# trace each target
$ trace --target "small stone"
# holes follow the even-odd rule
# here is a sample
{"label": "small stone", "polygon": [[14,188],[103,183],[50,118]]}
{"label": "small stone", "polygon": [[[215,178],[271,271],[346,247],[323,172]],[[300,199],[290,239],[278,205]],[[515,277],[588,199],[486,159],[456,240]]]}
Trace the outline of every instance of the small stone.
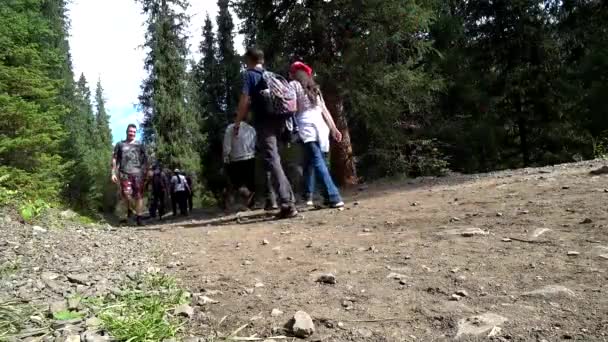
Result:
{"label": "small stone", "polygon": [[566,254],[569,256],[576,256],[580,255],[580,252],[574,251],[570,251]]}
{"label": "small stone", "polygon": [[270,242],[268,240],[264,239],[262,242],[262,245],[268,245]]}
{"label": "small stone", "polygon": [[77,215],[77,213],[73,211],[68,209],[69,210],[62,211],[60,214],[61,217],[65,219],[71,219],[76,217]]}
{"label": "small stone", "polygon": [[33,228],[32,229],[35,234],[38,233],[42,234],[47,233],[47,229],[43,228],[39,226],[33,226]]}
{"label": "small stone", "polygon": [[303,311],[297,311],[293,318],[293,322],[292,331],[295,336],[301,338],[307,338],[314,334],[315,330],[314,324],[310,315]]}
{"label": "small stone", "polygon": [[469,295],[467,291],[465,290],[460,290],[454,293],[458,295],[458,296],[465,297],[469,297]]}
{"label": "small stone", "polygon": [[360,204],[360,202],[359,201],[356,201],[352,204],[355,206],[361,205]]}
{"label": "small stone", "polygon": [[345,326],[343,322],[338,322],[337,324],[338,328],[339,328],[343,329]]}
{"label": "small stone", "polygon": [[504,238],[503,237],[502,242],[511,242],[513,241],[509,238]]}
{"label": "small stone", "polygon": [[287,257],[286,259],[289,261],[293,260],[293,257]]}
{"label": "small stone", "polygon": [[455,268],[451,270],[451,273],[455,273],[454,274],[459,272],[461,270],[459,268]]}
{"label": "small stone", "polygon": [[216,304],[220,303],[219,302],[210,298],[206,296],[199,296],[197,301],[198,305]]}
{"label": "small stone", "polygon": [[69,274],[71,275],[67,275],[67,279],[71,282],[77,284],[83,285],[87,285],[89,284],[88,277],[89,276],[85,275]]}
{"label": "small stone", "polygon": [[564,190],[566,190],[570,189],[570,186],[562,186],[563,191]]}
{"label": "small stone", "polygon": [[77,310],[80,306],[81,301],[81,297],[79,296],[72,296],[67,299],[68,304],[68,309],[71,310]]}
{"label": "small stone", "polygon": [[419,203],[418,202],[414,202],[410,205],[413,207],[415,207],[419,205]]}
{"label": "small stone", "polygon": [[261,288],[265,286],[263,283],[259,282],[255,284],[254,287],[257,288]]}
{"label": "small stone", "polygon": [[399,284],[402,285],[407,285],[407,282],[405,280],[401,279],[400,281],[399,279]]}
{"label": "small stone", "polygon": [[526,215],[529,214],[529,210],[524,210],[520,211],[521,216],[522,215]]}
{"label": "small stone", "polygon": [[248,260],[245,260],[243,263],[244,266],[247,266],[252,265],[252,262]]}
{"label": "small stone", "polygon": [[579,223],[584,224],[589,224],[593,223],[593,220],[589,218],[585,218],[584,220]]}
{"label": "small stone", "polygon": [[111,341],[110,337],[106,335],[100,335],[97,333],[93,331],[88,331],[82,334],[82,340],[85,342],[104,342]]}
{"label": "small stone", "polygon": [[190,306],[186,304],[184,304],[175,308],[174,313],[177,316],[179,316],[187,318],[192,318],[194,315],[194,309]]}
{"label": "small stone", "polygon": [[488,335],[488,337],[495,337],[501,334],[502,328],[497,326],[494,326]]}
{"label": "small stone", "polygon": [[503,213],[499,212],[497,213],[496,214],[497,217],[502,217],[503,215]]}
{"label": "small stone", "polygon": [[318,277],[317,282],[327,284],[336,284],[336,278],[333,274],[329,273],[328,274],[324,274]]}
{"label": "small stone", "polygon": [[86,320],[85,323],[88,329],[89,328],[96,328],[102,325],[102,321],[96,317],[91,317]]}
{"label": "small stone", "polygon": [[403,258],[407,260],[413,259],[412,258],[412,256],[411,255],[407,255]]}
{"label": "small stone", "polygon": [[274,308],[271,312],[271,316],[273,317],[277,317],[283,315],[284,313],[283,311],[279,311],[281,310]]}
{"label": "small stone", "polygon": [[64,301],[57,301],[50,304],[50,310],[51,314],[55,314],[60,312],[67,311],[67,303]]}
{"label": "small stone", "polygon": [[457,222],[461,221],[461,219],[457,217],[452,217],[450,220],[450,222]]}
{"label": "small stone", "polygon": [[456,294],[452,294],[450,297],[450,300],[453,301],[460,301],[458,300],[462,299],[462,297]]}
{"label": "small stone", "polygon": [[604,193],[608,193],[608,189],[604,189]]}
{"label": "small stone", "polygon": [[368,228],[366,228],[362,230],[364,231],[362,232],[369,233],[372,231],[372,230]]}
{"label": "small stone", "polygon": [[64,342],[80,342],[81,340],[80,335],[69,335],[65,338]]}
{"label": "small stone", "polygon": [[547,298],[562,295],[573,297],[575,296],[575,292],[563,286],[559,285],[547,285],[547,286],[530,292],[524,293],[525,296],[536,297],[542,297]]}

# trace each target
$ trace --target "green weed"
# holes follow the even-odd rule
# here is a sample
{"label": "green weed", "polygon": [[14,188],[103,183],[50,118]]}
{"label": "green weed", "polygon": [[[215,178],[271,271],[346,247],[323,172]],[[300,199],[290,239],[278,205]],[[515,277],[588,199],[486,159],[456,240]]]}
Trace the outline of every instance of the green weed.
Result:
{"label": "green weed", "polygon": [[174,307],[187,301],[183,291],[178,288],[175,280],[169,276],[148,274],[140,277],[137,281],[130,282],[124,286],[125,290],[119,295],[87,302],[95,306],[96,316],[102,320],[104,328],[118,341],[140,342],[157,341],[173,337],[180,331],[183,325],[179,318],[171,316],[170,312]]}
{"label": "green weed", "polygon": [[84,316],[82,313],[65,310],[63,311],[57,312],[53,314],[53,318],[56,320],[62,321],[66,321],[76,319],[83,318]]}

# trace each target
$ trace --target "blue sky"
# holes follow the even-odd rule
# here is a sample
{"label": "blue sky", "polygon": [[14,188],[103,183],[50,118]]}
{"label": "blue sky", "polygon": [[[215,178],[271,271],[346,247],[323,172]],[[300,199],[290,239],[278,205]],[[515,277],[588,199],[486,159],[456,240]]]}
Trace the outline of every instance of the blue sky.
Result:
{"label": "blue sky", "polygon": [[[104,88],[106,107],[110,116],[114,142],[124,139],[126,127],[129,123],[141,124],[142,115],[136,108],[141,83],[146,75],[143,67],[145,52],[143,48],[145,29],[144,25],[145,17],[141,12],[141,4],[133,0],[72,0],[68,6],[70,21],[70,44],[75,77],[78,78],[82,72],[87,79],[92,91],[99,78]],[[194,56],[201,39],[201,28],[207,12],[214,18],[217,12],[216,0],[192,0],[188,13],[191,17],[189,32],[190,38],[190,48]],[[242,46],[242,37],[236,37],[236,47]]]}

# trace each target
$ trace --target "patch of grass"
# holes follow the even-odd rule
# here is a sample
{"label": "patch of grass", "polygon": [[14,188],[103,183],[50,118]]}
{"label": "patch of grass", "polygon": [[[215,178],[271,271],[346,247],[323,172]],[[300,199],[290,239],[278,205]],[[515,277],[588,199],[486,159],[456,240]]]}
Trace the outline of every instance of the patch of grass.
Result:
{"label": "patch of grass", "polygon": [[0,265],[0,279],[2,279],[16,273],[20,270],[21,266],[20,260],[16,259],[18,260],[8,261]]}
{"label": "patch of grass", "polygon": [[65,310],[63,311],[57,312],[53,314],[53,318],[56,320],[62,321],[66,321],[76,319],[83,318],[84,316],[82,313],[70,311],[69,310]]}
{"label": "patch of grass", "polygon": [[18,338],[20,332],[27,327],[39,330],[41,334],[48,333],[50,330],[48,322],[44,319],[44,315],[41,309],[28,304],[15,301],[10,301],[6,302],[0,302],[0,342],[14,337]]}
{"label": "patch of grass", "polygon": [[92,306],[97,316],[102,322],[104,327],[114,339],[121,341],[138,342],[159,341],[173,337],[181,330],[183,323],[179,318],[173,317],[170,313],[175,306],[186,303],[187,299],[184,292],[177,285],[175,279],[167,276],[155,274],[147,274],[139,277],[136,281],[131,281],[123,286],[124,290],[118,295],[84,301]]}

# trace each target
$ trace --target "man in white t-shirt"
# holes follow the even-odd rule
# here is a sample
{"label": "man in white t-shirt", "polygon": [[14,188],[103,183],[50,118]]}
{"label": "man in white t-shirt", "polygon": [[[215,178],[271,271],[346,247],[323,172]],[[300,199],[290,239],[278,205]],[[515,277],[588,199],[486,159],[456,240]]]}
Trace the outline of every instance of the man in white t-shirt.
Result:
{"label": "man in white t-shirt", "polygon": [[230,181],[230,188],[233,190],[238,190],[247,200],[246,206],[250,208],[254,205],[255,179],[255,171],[256,165],[255,161],[256,147],[256,140],[257,138],[256,131],[252,126],[245,122],[241,122],[238,136],[234,131],[234,124],[228,125],[225,132],[223,144],[223,159],[228,177]]}

